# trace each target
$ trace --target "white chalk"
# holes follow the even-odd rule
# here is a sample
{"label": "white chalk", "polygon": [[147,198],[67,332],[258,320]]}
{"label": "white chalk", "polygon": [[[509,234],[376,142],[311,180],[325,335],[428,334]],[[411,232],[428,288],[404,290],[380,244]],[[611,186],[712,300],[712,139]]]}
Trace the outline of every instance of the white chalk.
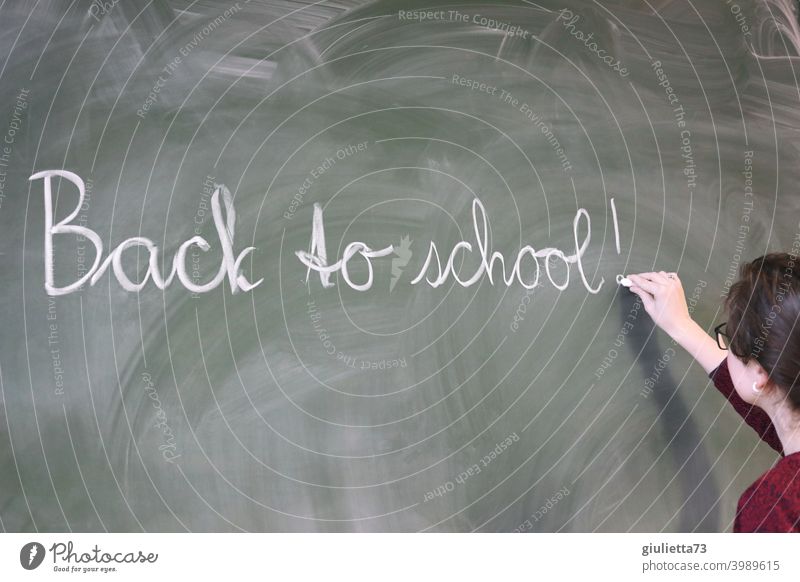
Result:
{"label": "white chalk", "polygon": [[627,287],[630,287],[634,284],[631,280],[626,277],[622,275],[617,275],[616,278],[616,282],[620,285]]}

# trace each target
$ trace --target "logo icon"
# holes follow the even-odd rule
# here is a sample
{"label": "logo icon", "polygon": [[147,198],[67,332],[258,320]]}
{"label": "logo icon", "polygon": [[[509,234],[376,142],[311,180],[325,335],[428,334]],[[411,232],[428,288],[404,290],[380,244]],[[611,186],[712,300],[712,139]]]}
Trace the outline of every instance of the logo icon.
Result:
{"label": "logo icon", "polygon": [[27,570],[32,570],[38,567],[43,561],[45,557],[45,549],[43,545],[37,542],[29,542],[23,546],[20,552],[20,562],[23,568]]}
{"label": "logo icon", "polygon": [[393,251],[396,256],[392,261],[391,267],[390,294],[393,290],[393,289],[403,273],[404,269],[408,264],[413,254],[411,250],[411,246],[413,242],[407,234],[401,238],[399,248]]}

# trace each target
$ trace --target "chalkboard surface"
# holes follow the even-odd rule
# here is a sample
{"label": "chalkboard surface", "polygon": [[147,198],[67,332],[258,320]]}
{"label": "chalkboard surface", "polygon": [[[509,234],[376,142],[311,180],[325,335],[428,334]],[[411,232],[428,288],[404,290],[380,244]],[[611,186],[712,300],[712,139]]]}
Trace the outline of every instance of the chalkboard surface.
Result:
{"label": "chalkboard surface", "polygon": [[743,425],[697,364],[654,325],[634,296],[616,283],[616,275],[653,270],[678,271],[694,317],[709,331],[722,318],[720,303],[742,263],[770,250],[789,249],[799,235],[797,4],[788,0],[593,2],[362,2],[81,0],[73,3],[9,2],[0,5],[0,270],[3,312],[0,355],[0,525],[15,531],[727,531],[741,491],[774,462],[774,453]]}

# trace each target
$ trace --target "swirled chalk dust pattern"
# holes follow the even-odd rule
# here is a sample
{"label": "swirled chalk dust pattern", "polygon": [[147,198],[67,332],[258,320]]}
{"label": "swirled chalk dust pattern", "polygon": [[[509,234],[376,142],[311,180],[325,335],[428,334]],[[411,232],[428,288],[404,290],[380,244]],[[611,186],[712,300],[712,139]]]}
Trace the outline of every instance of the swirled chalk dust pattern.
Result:
{"label": "swirled chalk dust pattern", "polygon": [[0,337],[0,524],[5,531],[729,531],[738,494],[774,461],[770,451],[743,427],[697,365],[654,325],[618,276],[656,269],[680,273],[693,317],[710,331],[721,316],[720,304],[742,262],[798,241],[798,46],[797,4],[791,0],[511,2],[321,1],[79,0],[71,3],[5,2],[0,7],[0,271],[3,309]]}

